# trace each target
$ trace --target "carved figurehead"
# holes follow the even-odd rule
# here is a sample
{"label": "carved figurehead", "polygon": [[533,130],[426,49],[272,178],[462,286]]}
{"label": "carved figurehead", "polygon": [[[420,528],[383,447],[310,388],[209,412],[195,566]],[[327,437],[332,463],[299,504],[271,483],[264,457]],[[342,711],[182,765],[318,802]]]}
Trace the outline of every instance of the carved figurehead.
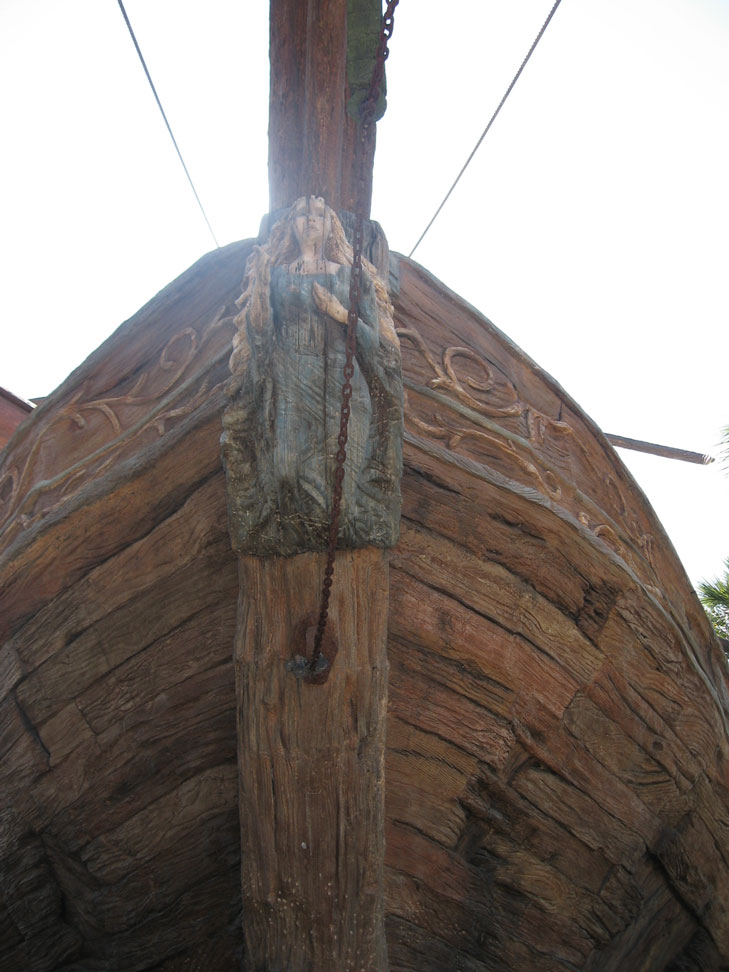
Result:
{"label": "carved figurehead", "polygon": [[[230,403],[223,420],[222,454],[227,476],[231,534],[235,551],[261,556],[286,555],[326,549],[339,428],[352,252],[339,219],[320,197],[302,197],[273,225],[268,242],[255,248],[246,267],[231,360]],[[398,539],[402,453],[402,389],[399,347],[386,288],[371,263],[363,259],[362,285],[356,336],[356,353],[339,536],[339,547],[392,546]]]}

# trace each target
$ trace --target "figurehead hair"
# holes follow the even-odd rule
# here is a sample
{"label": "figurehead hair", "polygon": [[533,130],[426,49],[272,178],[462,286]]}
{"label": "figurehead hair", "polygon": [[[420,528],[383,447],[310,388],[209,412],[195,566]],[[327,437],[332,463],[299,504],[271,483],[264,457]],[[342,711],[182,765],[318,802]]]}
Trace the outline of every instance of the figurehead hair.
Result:
{"label": "figurehead hair", "polygon": [[[330,231],[325,241],[323,255],[327,261],[350,267],[353,261],[353,252],[337,214],[319,197],[299,197],[272,226],[268,240],[260,246],[255,246],[247,262],[242,285],[243,292],[236,302],[240,312],[234,321],[238,330],[233,340],[234,351],[229,362],[232,375],[243,375],[250,353],[250,343],[269,326],[272,318],[270,299],[271,272],[274,267],[292,265],[299,256],[299,245],[294,230],[294,218],[312,199],[324,204],[330,224]],[[398,346],[393,319],[393,309],[385,286],[372,263],[362,257],[363,270],[373,281],[377,307],[381,342]]]}

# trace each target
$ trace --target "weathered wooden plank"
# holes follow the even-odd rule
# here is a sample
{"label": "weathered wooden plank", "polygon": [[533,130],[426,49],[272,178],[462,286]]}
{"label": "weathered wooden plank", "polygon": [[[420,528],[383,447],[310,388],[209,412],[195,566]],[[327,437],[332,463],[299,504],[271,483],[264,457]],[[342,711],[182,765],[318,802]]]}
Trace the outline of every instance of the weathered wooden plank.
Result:
{"label": "weathered wooden plank", "polygon": [[509,888],[508,878],[501,882],[501,863],[484,851],[467,862],[461,856],[445,850],[415,831],[400,824],[387,829],[388,853],[398,862],[396,871],[388,869],[388,898],[390,911],[427,930],[432,935],[486,963],[498,961],[497,968],[531,968],[540,956],[548,968],[574,967],[576,957],[589,949],[589,943],[573,922],[569,928],[559,914],[526,917],[530,904],[528,899]]}
{"label": "weathered wooden plank", "polygon": [[0,954],[0,968],[5,972],[26,969],[36,972],[49,972],[79,954],[81,947],[81,937],[64,916],[62,892],[47,859],[42,838],[27,831],[9,847],[5,844],[0,861],[0,878],[7,918],[12,931],[8,942],[9,948]]}
{"label": "weathered wooden plank", "polygon": [[693,788],[694,808],[714,838],[716,848],[723,862],[724,867],[729,867],[729,802],[726,798],[726,789],[721,782],[712,785],[703,773],[696,782]]}
{"label": "weathered wooden plank", "polygon": [[15,695],[10,692],[0,703],[0,759],[4,758],[8,751],[28,730],[27,721],[23,717]]}
{"label": "weathered wooden plank", "polygon": [[366,971],[386,969],[382,880],[384,830],[381,791],[384,768],[384,735],[387,698],[386,616],[388,600],[387,554],[374,548],[337,553],[329,624],[339,649],[325,684],[306,684],[286,669],[296,651],[296,632],[303,618],[317,606],[326,555],[305,553],[294,558],[240,557],[241,601],[235,651],[238,703],[243,915],[247,967],[252,970],[334,968]]}
{"label": "weathered wooden plank", "polygon": [[49,756],[37,734],[30,730],[24,730],[10,747],[0,764],[0,791],[11,808],[17,798],[27,794],[30,786],[47,773],[49,766]]}
{"label": "weathered wooden plank", "polygon": [[[39,610],[29,617],[7,644],[17,651],[27,673],[37,667],[98,620],[156,584],[174,569],[193,562],[207,546],[227,536],[223,471],[219,471],[186,497],[180,506],[136,541],[131,540],[117,553],[91,569],[60,594],[52,598]],[[117,529],[124,527],[117,517]],[[228,562],[234,563],[232,555]]]}
{"label": "weathered wooden plank", "polygon": [[60,841],[52,838],[46,840],[49,859],[62,891],[69,901],[69,917],[86,941],[103,950],[108,940],[119,934],[129,934],[133,929],[149,922],[150,915],[170,909],[181,894],[201,884],[208,885],[208,894],[223,895],[227,891],[231,903],[235,902],[238,883],[237,823],[235,806],[232,802],[224,811],[207,815],[201,825],[177,832],[177,841],[158,847],[152,856],[142,858],[115,879],[108,880],[92,870]]}
{"label": "weathered wooden plank", "polygon": [[598,851],[614,864],[623,862],[629,867],[644,851],[644,842],[625,822],[609,813],[601,804],[598,794],[590,793],[574,785],[560,775],[558,770],[552,771],[537,761],[531,761],[524,764],[510,781],[514,789],[546,816],[594,851]]}
{"label": "weathered wooden plank", "polygon": [[38,732],[49,755],[49,763],[51,767],[67,758],[75,749],[84,744],[95,740],[94,733],[79,710],[76,700],[74,699],[45,723]]}
{"label": "weathered wooden plank", "polygon": [[[699,767],[687,751],[683,742],[655,707],[647,703],[633,683],[622,660],[617,661],[620,671],[614,662],[607,662],[601,669],[596,678],[587,688],[585,694],[644,751],[652,754],[659,764],[664,765],[681,792],[692,786],[699,776]],[[623,643],[625,647],[635,644],[635,639],[628,634]]]}
{"label": "weathered wooden plank", "polygon": [[[478,771],[469,781],[460,798],[466,821],[459,839],[459,850],[467,856],[482,846],[499,857],[517,851],[539,862],[546,863],[565,879],[585,901],[599,893],[613,866],[601,847],[590,846],[575,833],[568,816],[562,813],[557,821],[512,786],[512,780],[503,778],[480,765]],[[498,847],[491,844],[492,836],[498,843]],[[505,845],[505,841],[512,845],[511,850]]]}
{"label": "weathered wooden plank", "polygon": [[190,948],[179,953],[164,961],[149,972],[196,972],[204,970],[215,970],[238,969],[241,964],[243,947],[238,927],[226,927],[202,942],[191,944]]}
{"label": "weathered wooden plank", "polygon": [[163,441],[164,448],[155,447],[114,469],[113,482],[96,483],[73,498],[75,505],[60,515],[51,514],[42,522],[43,530],[25,538],[23,548],[7,550],[0,566],[5,581],[0,596],[0,636],[3,640],[13,633],[42,606],[93,568],[143,536],[173,512],[207,479],[219,470],[217,438],[219,419],[212,402],[206,422],[195,416]]}
{"label": "weathered wooden plank", "polygon": [[714,972],[725,967],[721,957],[709,935],[703,928],[699,928],[684,948],[668,966],[665,972]]}
{"label": "weathered wooden plank", "polygon": [[527,583],[554,604],[574,616],[583,604],[590,585],[580,569],[583,564],[571,562],[571,548],[552,540],[537,511],[530,511],[529,505],[505,491],[491,488],[478,476],[468,474],[458,466],[439,462],[434,455],[406,438],[405,453],[403,518],[422,525],[455,541],[465,549],[504,567]]}
{"label": "weathered wooden plank", "polygon": [[92,624],[23,680],[17,688],[18,699],[32,721],[40,726],[100,678],[198,613],[215,605],[220,599],[218,583],[229,588],[231,563],[225,543],[221,541],[211,546],[195,562],[195,569],[171,561],[164,579],[133,597]]}
{"label": "weathered wooden plank", "polygon": [[73,852],[100,834],[112,829],[159,797],[179,786],[180,781],[195,776],[206,767],[233,760],[235,751],[233,671],[230,662],[173,688],[169,692],[122,716],[122,730],[110,732],[107,746],[104,735],[78,747],[72,754],[37,780],[27,793],[27,812],[30,819],[47,828]]}
{"label": "weathered wooden plank", "polygon": [[603,656],[568,617],[532,587],[499,565],[491,563],[483,556],[475,556],[462,547],[428,531],[405,524],[401,531],[401,538],[393,559],[393,567],[415,576],[423,583],[436,590],[447,590],[448,595],[473,612],[491,619],[511,633],[521,636],[529,645],[529,654],[549,654],[565,672],[559,671],[555,680],[574,685],[591,679],[603,661]]}
{"label": "weathered wooden plank", "polygon": [[507,721],[496,716],[483,706],[470,701],[452,690],[427,678],[421,673],[405,667],[399,660],[393,658],[390,694],[393,709],[402,720],[424,731],[442,736],[469,754],[498,768],[506,764],[515,741],[515,737]]}
{"label": "weathered wooden plank", "polygon": [[0,653],[0,698],[5,698],[14,688],[21,679],[24,673],[22,665],[14,647],[9,644],[4,644]]}
{"label": "weathered wooden plank", "polygon": [[422,926],[395,915],[389,915],[387,922],[387,931],[391,972],[438,972],[449,968],[456,969],[460,972],[501,972],[503,966],[500,959],[488,954],[482,954],[479,958],[468,954],[424,930]]}
{"label": "weathered wooden plank", "polygon": [[465,813],[457,800],[467,782],[461,774],[437,760],[424,756],[394,751],[389,745],[386,761],[386,774],[388,779],[386,810],[389,820],[404,821],[446,847],[455,847],[463,828]]}
{"label": "weathered wooden plank", "polygon": [[214,878],[196,882],[165,906],[147,913],[146,920],[114,934],[105,934],[90,941],[83,961],[97,972],[118,972],[123,968],[146,968],[162,963],[168,956],[192,950],[207,938],[223,937],[239,916],[239,902],[231,894],[230,883]]}
{"label": "weathered wooden plank", "polygon": [[[618,918],[618,925],[608,925],[614,931],[611,940],[593,951],[584,968],[592,972],[621,972],[625,969],[649,970],[665,968],[665,955],[671,956],[679,952],[696,931],[695,919],[683,909],[676,898],[665,884],[661,873],[652,860],[643,858],[630,875],[619,868],[600,896],[610,904],[612,915]],[[599,912],[609,921],[607,910]]]}
{"label": "weathered wooden plank", "polygon": [[522,746],[542,763],[596,799],[597,803],[641,837],[646,845],[653,846],[660,835],[661,825],[659,820],[628,785],[614,776],[606,767],[583,747],[561,723],[555,723],[537,699],[533,699],[522,711],[515,711],[513,724],[515,733]]}
{"label": "weathered wooden plank", "polygon": [[651,810],[672,825],[686,813],[689,803],[685,790],[681,792],[669,770],[650,752],[633,742],[625,732],[622,726],[611,719],[582,694],[577,694],[564,714],[563,724],[566,730],[619,781],[627,784]]}
{"label": "weathered wooden plank", "polygon": [[[143,706],[153,704],[156,697],[164,698],[177,685],[200,676],[208,670],[230,662],[230,647],[235,631],[235,598],[237,594],[237,573],[226,571],[220,575],[219,601],[172,628],[170,632],[124,662],[75,698],[75,704],[95,733],[104,735],[105,745],[123,731],[125,716]],[[225,697],[232,700],[233,686]]]}
{"label": "weathered wooden plank", "polygon": [[477,873],[459,855],[446,849],[404,824],[387,822],[387,848],[388,862],[386,871],[388,914],[402,917],[454,946],[479,957],[483,950],[484,939],[495,937],[486,902],[471,894],[472,887],[477,886]]}
{"label": "weathered wooden plank", "polygon": [[454,597],[417,580],[408,573],[393,570],[392,584],[393,602],[399,608],[392,614],[391,637],[414,648],[403,660],[403,664],[420,669],[427,679],[439,671],[441,679],[449,682],[456,691],[499,715],[508,716],[517,697],[530,692],[535,684],[549,689],[543,693],[547,703],[557,715],[562,713],[576,690],[578,684],[544,652],[537,651],[532,643],[469,608]]}
{"label": "weathered wooden plank", "polygon": [[656,602],[643,601],[638,591],[632,590],[621,598],[619,610],[631,629],[658,663],[656,667],[679,681],[694,698],[703,698],[703,705],[692,704],[681,708],[677,716],[676,727],[681,736],[692,742],[686,746],[704,767],[716,765],[717,749],[725,766],[729,758],[729,739],[726,732],[727,720],[726,700],[729,683],[729,670],[725,663],[717,678],[706,663],[708,653],[692,639],[683,639],[674,619],[666,614]]}
{"label": "weathered wooden plank", "polygon": [[80,857],[92,873],[107,883],[118,881],[128,873],[163,850],[173,847],[187,831],[191,831],[209,818],[236,808],[237,773],[235,765],[214,766],[183,782],[175,789],[149,804],[115,828],[98,836],[83,848]]}

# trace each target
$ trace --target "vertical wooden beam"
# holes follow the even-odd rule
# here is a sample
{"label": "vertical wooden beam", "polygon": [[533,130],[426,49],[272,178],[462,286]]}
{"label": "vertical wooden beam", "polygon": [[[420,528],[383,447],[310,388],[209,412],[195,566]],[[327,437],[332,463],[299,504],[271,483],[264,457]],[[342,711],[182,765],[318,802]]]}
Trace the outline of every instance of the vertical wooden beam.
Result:
{"label": "vertical wooden beam", "polygon": [[[322,196],[335,211],[354,211],[357,205],[358,175],[355,154],[358,137],[358,125],[347,113],[347,0],[271,0],[270,35],[269,182],[271,212],[291,205],[297,198],[307,195]],[[365,148],[365,181],[363,203],[369,216],[375,139],[374,130]]]}
{"label": "vertical wooden beam", "polygon": [[359,43],[351,85],[359,97],[368,87],[367,53],[373,12],[376,48],[379,0],[272,0],[269,174],[271,212],[288,209],[249,262],[231,365],[233,377],[223,439],[232,543],[239,556],[240,594],[235,645],[243,911],[246,972],[387,972],[384,920],[384,751],[387,699],[388,548],[396,542],[399,528],[402,419],[400,357],[385,290],[368,267],[361,283],[339,546],[336,558],[324,653],[334,644],[337,657],[321,678],[310,679],[305,660],[313,651],[313,636],[324,576],[344,375],[344,335],[352,259],[336,210],[369,212],[375,132],[362,150],[358,123],[348,114],[347,49],[348,7]]}
{"label": "vertical wooden beam", "polygon": [[243,913],[247,972],[383,972],[387,969],[383,891],[384,831],[384,743],[387,700],[387,666],[386,643],[389,584],[387,552],[373,547],[337,553],[329,625],[339,650],[326,684],[307,684],[286,668],[295,650],[303,608],[317,604],[327,554],[306,553],[290,558],[240,556],[240,603],[235,655],[238,707]]}

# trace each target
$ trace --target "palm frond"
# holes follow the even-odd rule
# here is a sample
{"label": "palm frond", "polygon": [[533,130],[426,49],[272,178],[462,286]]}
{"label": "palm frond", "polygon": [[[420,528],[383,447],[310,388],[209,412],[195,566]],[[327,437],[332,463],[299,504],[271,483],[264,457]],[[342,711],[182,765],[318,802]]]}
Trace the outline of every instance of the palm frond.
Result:
{"label": "palm frond", "polygon": [[713,581],[702,581],[698,586],[699,597],[717,634],[725,638],[729,637],[729,557],[724,562],[726,572],[724,578],[718,578]]}

